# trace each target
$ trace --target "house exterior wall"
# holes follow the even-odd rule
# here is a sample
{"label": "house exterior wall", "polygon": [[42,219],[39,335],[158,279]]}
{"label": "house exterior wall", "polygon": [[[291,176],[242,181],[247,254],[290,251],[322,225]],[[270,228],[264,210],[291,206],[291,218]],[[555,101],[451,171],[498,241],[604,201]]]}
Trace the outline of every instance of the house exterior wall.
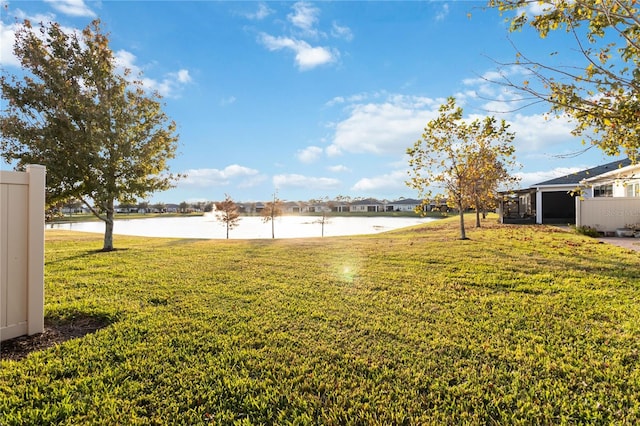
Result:
{"label": "house exterior wall", "polygon": [[587,226],[595,229],[600,232],[608,233],[613,232],[620,228],[624,228],[630,225],[636,225],[640,224],[640,197],[606,197],[584,198],[576,197],[576,226]]}
{"label": "house exterior wall", "polygon": [[14,172],[0,171],[0,341],[9,339],[26,334],[30,335],[44,332],[44,221],[45,199],[45,167],[30,165],[25,172]]}

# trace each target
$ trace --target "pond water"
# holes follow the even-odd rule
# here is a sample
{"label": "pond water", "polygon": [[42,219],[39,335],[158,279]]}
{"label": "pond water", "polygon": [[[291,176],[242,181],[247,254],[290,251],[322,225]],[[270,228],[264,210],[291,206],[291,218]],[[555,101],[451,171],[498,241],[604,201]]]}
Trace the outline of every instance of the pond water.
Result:
{"label": "pond water", "polygon": [[[116,220],[114,226],[114,234],[121,235],[179,238],[226,239],[226,226],[210,213],[203,216]],[[324,237],[379,233],[424,223],[438,219],[430,218],[388,217],[327,217],[324,226]],[[274,224],[275,238],[302,238],[322,236],[322,225],[319,221],[321,217],[307,216],[282,216],[276,218]],[[236,228],[230,230],[229,239],[264,239],[272,237],[272,222],[264,223],[261,217],[253,216],[242,216]],[[104,222],[98,221],[57,224],[47,224],[47,229],[59,229],[98,233],[104,233]]]}

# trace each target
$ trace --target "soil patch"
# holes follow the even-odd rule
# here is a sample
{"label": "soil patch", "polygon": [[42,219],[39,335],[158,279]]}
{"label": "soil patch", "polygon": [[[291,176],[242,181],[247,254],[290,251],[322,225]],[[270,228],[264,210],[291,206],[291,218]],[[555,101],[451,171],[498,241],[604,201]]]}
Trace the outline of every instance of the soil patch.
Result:
{"label": "soil patch", "polygon": [[19,337],[0,342],[0,359],[5,360],[21,360],[32,352],[45,349],[71,339],[85,336],[109,325],[111,322],[104,318],[100,318],[89,316],[83,316],[64,321],[57,320],[53,321],[45,319],[45,325],[44,332],[36,335]]}

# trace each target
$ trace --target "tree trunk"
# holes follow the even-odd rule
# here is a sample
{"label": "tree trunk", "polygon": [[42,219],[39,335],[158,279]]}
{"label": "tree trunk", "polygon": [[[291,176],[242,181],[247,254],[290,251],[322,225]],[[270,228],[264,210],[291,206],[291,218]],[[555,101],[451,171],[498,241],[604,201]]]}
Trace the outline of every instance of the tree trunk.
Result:
{"label": "tree trunk", "polygon": [[464,213],[463,209],[462,202],[458,202],[458,207],[460,219],[460,238],[461,240],[465,240],[467,239],[465,230],[464,217]]}
{"label": "tree trunk", "polygon": [[275,227],[274,220],[274,216],[271,217],[272,231],[272,239],[276,238],[275,237],[275,233],[274,228]]}
{"label": "tree trunk", "polygon": [[480,215],[480,211],[476,206],[476,228],[480,228],[481,226]]}
{"label": "tree trunk", "polygon": [[102,251],[106,252],[114,250],[113,243],[114,216],[114,211],[112,206],[109,207],[106,212],[104,242]]}
{"label": "tree trunk", "polygon": [[228,221],[227,220],[226,227],[226,239],[229,239],[229,228],[230,226]]}

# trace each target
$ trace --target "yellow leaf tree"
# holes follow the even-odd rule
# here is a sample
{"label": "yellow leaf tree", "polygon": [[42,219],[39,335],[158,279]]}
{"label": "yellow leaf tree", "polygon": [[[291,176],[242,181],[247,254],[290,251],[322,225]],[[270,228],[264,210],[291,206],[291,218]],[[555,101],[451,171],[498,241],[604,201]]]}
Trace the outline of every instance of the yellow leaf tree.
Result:
{"label": "yellow leaf tree", "polygon": [[529,27],[545,38],[553,31],[564,31],[569,34],[583,60],[582,64],[566,63],[559,65],[554,46],[550,46],[554,60],[532,60],[526,54],[518,50],[515,62],[501,65],[524,67],[540,84],[536,85],[515,82],[505,77],[501,83],[523,91],[536,99],[548,102],[553,113],[570,115],[577,123],[572,133],[583,138],[583,142],[601,149],[607,154],[614,155],[624,153],[634,162],[638,161],[640,145],[640,2],[633,0],[490,0],[488,4],[507,16],[512,31],[519,31]]}
{"label": "yellow leaf tree", "polygon": [[406,182],[408,186],[418,190],[424,204],[432,198],[435,190],[444,191],[448,205],[457,209],[460,215],[460,239],[467,239],[464,220],[464,212],[470,208],[476,208],[477,226],[480,226],[479,215],[480,210],[490,205],[491,200],[495,199],[497,190],[500,185],[514,180],[508,172],[515,165],[513,141],[515,135],[508,131],[508,124],[503,120],[499,123],[492,117],[487,117],[483,120],[477,119],[469,122],[464,120],[462,107],[456,106],[455,98],[451,97],[439,109],[439,116],[427,123],[422,138],[407,150],[410,168],[409,173],[410,179]]}

